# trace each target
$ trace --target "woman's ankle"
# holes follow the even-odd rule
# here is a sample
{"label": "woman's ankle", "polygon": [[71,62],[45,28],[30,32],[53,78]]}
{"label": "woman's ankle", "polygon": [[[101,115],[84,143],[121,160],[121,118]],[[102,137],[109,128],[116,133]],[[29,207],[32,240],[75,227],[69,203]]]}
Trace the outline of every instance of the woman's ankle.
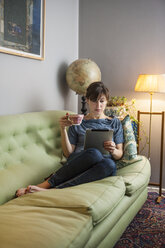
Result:
{"label": "woman's ankle", "polygon": [[44,181],[43,183],[36,185],[41,188],[48,189],[51,187],[50,182],[49,184],[48,180]]}

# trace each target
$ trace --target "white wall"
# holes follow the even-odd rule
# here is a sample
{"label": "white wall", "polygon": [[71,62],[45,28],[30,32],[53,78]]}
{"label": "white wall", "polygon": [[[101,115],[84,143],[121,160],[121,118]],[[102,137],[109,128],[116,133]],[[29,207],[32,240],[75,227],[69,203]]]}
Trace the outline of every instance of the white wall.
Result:
{"label": "white wall", "polygon": [[67,66],[76,59],[78,58],[78,32],[79,4],[79,0],[46,0],[46,23],[45,46],[45,60],[41,61],[0,53],[0,115],[14,114],[26,112],[47,110],[52,109],[67,109],[77,111],[77,97],[73,91],[68,88],[65,79],[65,74]]}
{"label": "white wall", "polygon": [[[80,22],[79,35],[80,39],[79,44],[79,58],[91,58],[97,63],[101,70],[102,74],[102,81],[107,85],[111,92],[111,95],[126,96],[130,101],[133,97],[137,99],[137,109],[143,111],[149,111],[149,94],[133,92],[138,75],[143,73],[150,74],[154,74],[165,73],[165,0],[89,0],[80,0]],[[151,160],[152,168],[152,181],[157,181],[159,170],[160,134],[160,128],[159,121],[153,121],[152,136]],[[165,94],[153,94],[153,111],[165,111]],[[165,167],[164,169],[164,188],[165,186]],[[81,107],[80,98],[79,100],[79,110]]]}

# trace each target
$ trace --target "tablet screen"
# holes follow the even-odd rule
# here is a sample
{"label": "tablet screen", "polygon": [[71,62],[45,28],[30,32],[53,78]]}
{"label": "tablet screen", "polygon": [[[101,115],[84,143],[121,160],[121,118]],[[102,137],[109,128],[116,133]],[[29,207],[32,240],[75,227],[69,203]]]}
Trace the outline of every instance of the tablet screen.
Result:
{"label": "tablet screen", "polygon": [[101,153],[105,154],[109,154],[109,152],[104,149],[103,145],[104,141],[111,141],[113,138],[113,130],[101,129],[87,129],[86,132],[84,142],[84,150],[85,150],[89,148],[97,148]]}

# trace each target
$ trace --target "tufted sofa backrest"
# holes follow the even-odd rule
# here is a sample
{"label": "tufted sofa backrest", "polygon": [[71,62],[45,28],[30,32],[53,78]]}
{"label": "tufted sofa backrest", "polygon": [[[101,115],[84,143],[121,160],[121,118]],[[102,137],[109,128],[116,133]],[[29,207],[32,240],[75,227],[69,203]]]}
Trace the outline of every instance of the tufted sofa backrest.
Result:
{"label": "tufted sofa backrest", "polygon": [[16,190],[21,187],[25,187],[30,184],[37,184],[44,180],[45,177],[56,170],[61,166],[60,162],[62,153],[61,144],[61,137],[60,133],[59,120],[67,111],[45,111],[43,112],[36,112],[10,116],[0,116],[0,204],[1,204],[13,198]]}

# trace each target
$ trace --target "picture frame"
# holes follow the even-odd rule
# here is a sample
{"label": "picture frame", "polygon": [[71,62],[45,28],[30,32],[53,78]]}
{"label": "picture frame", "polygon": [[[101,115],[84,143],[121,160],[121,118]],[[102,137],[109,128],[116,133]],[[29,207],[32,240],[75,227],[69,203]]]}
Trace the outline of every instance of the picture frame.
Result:
{"label": "picture frame", "polygon": [[45,10],[46,0],[0,0],[0,52],[3,53],[35,59],[40,60],[44,60],[45,56]]}

